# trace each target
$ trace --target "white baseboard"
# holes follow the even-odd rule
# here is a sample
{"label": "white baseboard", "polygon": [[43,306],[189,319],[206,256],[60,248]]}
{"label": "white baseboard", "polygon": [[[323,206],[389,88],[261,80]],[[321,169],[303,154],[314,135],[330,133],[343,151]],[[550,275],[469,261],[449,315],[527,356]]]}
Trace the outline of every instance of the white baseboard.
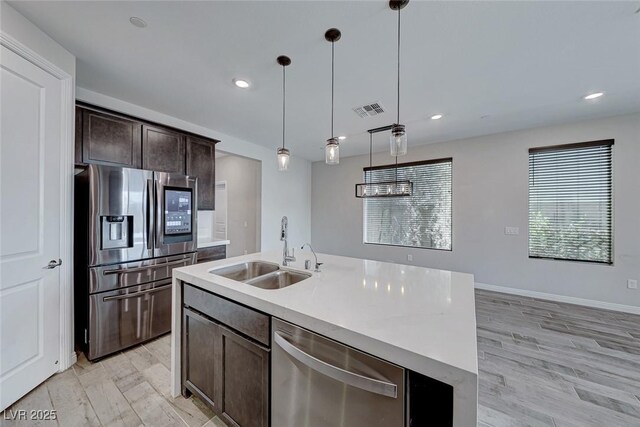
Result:
{"label": "white baseboard", "polygon": [[574,297],[547,293],[501,286],[487,284],[483,283],[475,282],[475,288],[477,289],[535,298],[544,299],[552,301],[572,304],[615,311],[640,315],[640,307],[586,299]]}

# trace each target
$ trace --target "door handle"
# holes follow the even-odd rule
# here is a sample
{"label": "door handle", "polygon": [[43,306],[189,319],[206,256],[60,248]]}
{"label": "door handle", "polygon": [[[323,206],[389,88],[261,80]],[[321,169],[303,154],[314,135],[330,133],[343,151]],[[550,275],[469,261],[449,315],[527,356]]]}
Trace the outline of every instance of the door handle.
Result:
{"label": "door handle", "polygon": [[277,330],[274,334],[274,342],[284,351],[299,362],[305,365],[311,369],[338,381],[369,392],[392,398],[397,398],[397,385],[392,383],[371,378],[352,372],[346,370],[323,361],[305,352],[292,344],[280,334]]}
{"label": "door handle", "polygon": [[62,261],[60,258],[58,261],[54,260],[49,261],[48,265],[42,268],[44,269],[53,269],[62,265]]}

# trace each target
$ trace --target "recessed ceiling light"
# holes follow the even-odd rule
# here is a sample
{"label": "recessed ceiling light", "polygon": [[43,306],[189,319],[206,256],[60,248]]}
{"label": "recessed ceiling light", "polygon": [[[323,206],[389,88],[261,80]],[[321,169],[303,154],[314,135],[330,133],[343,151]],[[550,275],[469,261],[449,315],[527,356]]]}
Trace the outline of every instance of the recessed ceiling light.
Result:
{"label": "recessed ceiling light", "polygon": [[433,120],[438,120],[442,118],[444,116],[441,114],[435,114],[437,115],[432,115],[430,118]]}
{"label": "recessed ceiling light", "polygon": [[592,93],[585,96],[584,97],[585,100],[592,100],[600,97],[604,95],[604,93],[602,92],[594,92],[596,93]]}
{"label": "recessed ceiling light", "polygon": [[241,79],[233,79],[233,82],[237,87],[242,88],[247,88],[251,85],[250,84],[247,80]]}
{"label": "recessed ceiling light", "polygon": [[348,137],[344,136],[339,136],[338,139],[340,140],[344,140]]}
{"label": "recessed ceiling light", "polygon": [[135,17],[130,17],[129,21],[130,21],[131,24],[139,28],[143,28],[147,27],[147,23],[143,19],[133,16]]}

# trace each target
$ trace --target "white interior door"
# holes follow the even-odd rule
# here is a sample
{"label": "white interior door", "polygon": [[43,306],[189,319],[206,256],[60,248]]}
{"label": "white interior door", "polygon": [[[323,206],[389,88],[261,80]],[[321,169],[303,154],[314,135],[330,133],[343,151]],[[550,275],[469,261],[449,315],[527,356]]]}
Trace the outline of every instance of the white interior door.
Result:
{"label": "white interior door", "polygon": [[227,240],[227,181],[218,181],[215,185],[215,239],[218,240]]}
{"label": "white interior door", "polygon": [[60,257],[60,194],[61,185],[60,164],[62,128],[62,84],[60,80],[4,47],[0,47],[0,231],[0,410],[3,410],[58,370],[58,360],[60,353],[60,268],[46,268],[51,260],[57,262]]}

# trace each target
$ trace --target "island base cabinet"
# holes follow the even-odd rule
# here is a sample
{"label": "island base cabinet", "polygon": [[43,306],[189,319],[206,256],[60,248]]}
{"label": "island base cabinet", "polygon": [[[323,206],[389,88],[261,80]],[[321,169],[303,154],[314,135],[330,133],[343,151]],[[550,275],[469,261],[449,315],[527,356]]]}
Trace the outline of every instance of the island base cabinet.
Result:
{"label": "island base cabinet", "polygon": [[268,341],[270,323],[269,318],[265,315],[187,284],[183,287],[182,364],[182,393],[186,397],[193,393],[204,402],[231,427],[268,427],[270,423],[270,408],[269,404],[270,388],[270,349],[260,342]]}
{"label": "island base cabinet", "polygon": [[224,420],[229,426],[254,427],[265,427],[269,425],[269,351],[261,346],[242,337],[223,327],[221,331],[222,343],[222,392],[221,409]]}
{"label": "island base cabinet", "polygon": [[216,361],[221,353],[218,347],[219,339],[215,339],[220,335],[220,326],[196,312],[185,308],[183,314],[183,324],[182,351],[183,359],[182,363],[183,395],[188,396],[191,392],[208,404],[214,411],[218,411],[218,398],[220,392],[217,386]]}

